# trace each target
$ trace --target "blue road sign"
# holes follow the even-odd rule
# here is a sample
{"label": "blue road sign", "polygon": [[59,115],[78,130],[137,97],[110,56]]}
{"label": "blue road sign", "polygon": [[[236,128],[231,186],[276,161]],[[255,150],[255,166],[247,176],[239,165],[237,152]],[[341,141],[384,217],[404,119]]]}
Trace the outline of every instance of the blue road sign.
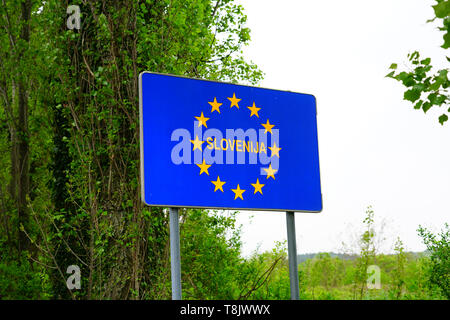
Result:
{"label": "blue road sign", "polygon": [[316,98],[311,95],[174,76],[145,72],[140,75],[141,181],[142,189],[142,201],[151,206],[215,208],[228,209],[318,212],[322,210],[322,201],[319,166],[316,109]]}

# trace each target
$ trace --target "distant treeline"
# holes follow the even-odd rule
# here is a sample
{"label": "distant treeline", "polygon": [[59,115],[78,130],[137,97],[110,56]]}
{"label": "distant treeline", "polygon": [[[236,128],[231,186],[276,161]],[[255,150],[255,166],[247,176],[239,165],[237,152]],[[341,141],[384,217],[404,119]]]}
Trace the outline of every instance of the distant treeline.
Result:
{"label": "distant treeline", "polygon": [[[297,256],[297,260],[298,264],[299,264],[308,260],[314,259],[322,254],[327,254],[332,258],[337,258],[343,260],[356,260],[359,256],[356,254],[334,253],[335,252],[326,252],[322,253],[314,253],[298,254]],[[406,252],[404,253],[412,257],[419,258],[425,256],[429,256],[431,252],[425,251],[421,252]],[[388,256],[392,254],[387,254]]]}

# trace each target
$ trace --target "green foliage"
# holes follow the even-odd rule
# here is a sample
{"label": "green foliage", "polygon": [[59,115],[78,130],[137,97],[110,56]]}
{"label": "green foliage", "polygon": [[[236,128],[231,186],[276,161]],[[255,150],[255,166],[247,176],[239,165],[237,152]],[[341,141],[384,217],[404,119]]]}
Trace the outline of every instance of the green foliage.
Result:
{"label": "green foliage", "polygon": [[448,224],[446,222],[444,230],[443,230],[437,235],[435,235],[425,228],[419,227],[418,231],[430,254],[430,267],[428,272],[429,282],[430,284],[435,285],[440,288],[445,296],[450,300],[450,229]]}
{"label": "green foliage", "polygon": [[[358,252],[354,255],[338,255],[327,253],[320,253],[300,264],[299,268],[301,276],[300,281],[303,286],[301,295],[303,299],[333,299],[342,300],[355,299],[398,300],[403,299],[407,300],[446,299],[446,295],[440,286],[445,285],[444,279],[448,281],[448,272],[449,268],[448,251],[449,238],[448,225],[446,225],[447,231],[442,233],[437,237],[425,230],[421,233],[426,236],[427,242],[439,258],[433,258],[432,255],[406,252],[400,237],[395,241],[393,254],[379,254],[377,246],[377,239],[379,231],[375,227],[375,217],[374,210],[369,206],[362,221],[364,228],[358,238]],[[379,267],[381,289],[369,289],[367,285],[368,275],[367,271],[370,264]],[[435,281],[430,281],[431,277],[435,277]]]}
{"label": "green foliage", "polygon": [[[353,299],[376,300],[415,300],[446,299],[446,297],[438,286],[429,281],[431,266],[431,260],[427,255],[404,252],[399,247],[394,254],[378,254],[374,256],[373,263],[381,269],[381,289],[364,289],[362,296],[359,285],[355,285],[355,280],[359,274],[361,257],[357,256],[349,259],[345,259],[337,257],[331,258],[332,272],[326,276],[322,274],[323,264],[316,262],[320,260],[328,260],[331,255],[327,253],[319,253],[313,258],[302,262],[299,266],[301,277],[301,298],[309,300],[349,300]],[[364,281],[364,286],[367,276],[367,272]],[[401,244],[397,240],[397,246]],[[284,270],[286,276],[288,271]]]}
{"label": "green foliage", "polygon": [[[0,262],[0,300],[7,300],[12,299],[17,300],[42,299],[46,299],[50,298],[51,288],[48,281],[48,276],[45,272],[44,268],[39,267],[39,265],[30,263],[25,255],[20,256],[22,257],[8,257],[11,259],[6,259],[5,255]],[[0,249],[4,250],[4,244],[1,244]]]}
{"label": "green foliage", "polygon": [[240,248],[239,229],[235,224],[235,213],[228,215],[215,212],[205,215],[205,211],[192,209],[185,212],[181,229],[181,247],[183,288],[184,299],[209,299],[213,297],[216,299],[233,299],[234,291],[239,288],[236,284],[239,280],[243,262],[240,256]]}
{"label": "green foliage", "polygon": [[440,30],[445,32],[443,37],[444,41],[442,48],[446,49],[449,48],[450,44],[450,37],[449,33],[450,29],[450,1],[448,0],[436,0],[437,4],[433,6],[436,18],[441,19],[443,19],[443,26],[439,27],[439,31]]}
{"label": "green foliage", "polygon": [[[449,97],[447,88],[450,84],[448,77],[448,68],[435,71],[431,63],[431,58],[421,59],[419,52],[415,51],[408,55],[408,61],[410,65],[410,70],[399,72],[397,63],[392,63],[389,69],[393,70],[385,77],[392,78],[402,83],[406,88],[404,95],[404,100],[410,101],[414,105],[414,109],[422,109],[425,113],[434,106],[442,107],[444,109],[438,120],[442,126],[448,119],[448,115],[450,111],[448,107]],[[439,30],[444,32],[444,43],[441,48],[447,49],[450,45],[450,1],[446,0],[436,0],[437,4],[433,6],[435,14],[435,18],[427,22],[432,22],[438,19],[442,19],[443,23]],[[448,56],[446,60],[450,61]]]}
{"label": "green foliage", "polygon": [[405,269],[406,261],[407,257],[404,251],[403,243],[400,238],[397,238],[394,249],[396,257],[396,262],[395,266],[392,271],[393,275],[392,288],[390,293],[393,298],[397,300],[402,296],[404,284],[405,284]]}
{"label": "green foliage", "polygon": [[365,230],[360,237],[359,242],[360,250],[354,275],[354,284],[353,282],[354,297],[356,298],[359,291],[359,298],[362,299],[363,298],[366,286],[367,272],[369,265],[373,264],[376,253],[376,248],[374,242],[375,233],[374,226],[374,211],[370,205],[366,210],[366,215],[363,221],[364,227],[365,225]]}
{"label": "green foliage", "polygon": [[403,294],[402,299],[415,300],[438,299],[444,299],[441,290],[434,284],[430,283],[429,278],[431,263],[430,257],[422,255],[416,260],[408,259],[405,269],[405,289]]}
{"label": "green foliage", "polygon": [[[243,7],[230,0],[197,0],[97,1],[88,3],[78,0],[70,2],[81,8],[81,30],[68,30],[66,24],[67,1],[26,0],[21,2],[7,0],[0,8],[0,121],[3,125],[0,132],[0,176],[6,183],[0,187],[0,238],[5,244],[1,251],[2,261],[14,261],[25,240],[30,243],[27,253],[46,267],[37,271],[19,260],[18,264],[3,264],[6,275],[11,276],[15,267],[19,274],[44,272],[51,286],[43,292],[59,299],[158,299],[170,297],[168,254],[168,219],[164,208],[144,208],[140,200],[139,159],[138,74],[145,70],[227,81],[257,84],[263,73],[254,65],[243,58],[242,49],[251,39]],[[223,219],[204,210],[186,212],[187,219],[182,221],[182,229],[188,239],[185,256],[195,256],[199,248],[214,248],[220,255],[215,271],[210,275],[219,283],[230,278],[242,279],[233,262],[241,263],[236,235],[226,238],[225,231],[233,227],[233,218]],[[192,292],[191,297],[230,297],[236,292],[214,291],[217,286],[195,276],[200,287]],[[75,292],[65,288],[66,267],[74,264],[81,267],[81,289]],[[21,214],[16,189],[19,171],[30,184],[20,203],[26,202],[27,215]],[[189,270],[204,270],[210,256],[187,263]],[[19,287],[8,286],[8,298],[25,296]],[[17,165],[17,156],[29,157],[29,161],[21,167]],[[26,141],[29,152],[19,152],[21,139]],[[17,126],[17,118],[22,119],[29,131]],[[23,8],[30,9],[32,18],[23,15]],[[22,97],[28,97],[28,104],[20,103]],[[26,33],[24,27],[29,27],[29,38]],[[195,275],[186,272],[188,279]]]}
{"label": "green foliage", "polygon": [[240,284],[239,294],[237,296],[238,299],[286,300],[290,298],[289,270],[287,257],[286,242],[277,242],[275,246],[271,251],[260,253],[255,252],[246,262],[245,276]]}
{"label": "green foliage", "polygon": [[404,99],[413,103],[415,109],[422,109],[425,113],[434,106],[444,107],[444,112],[439,118],[439,122],[443,125],[448,119],[448,114],[449,110],[445,110],[449,100],[447,89],[450,84],[448,77],[448,69],[444,69],[440,70],[435,73],[432,72],[431,58],[421,59],[419,53],[416,51],[408,55],[409,60],[414,69],[408,73],[404,71],[397,73],[397,64],[392,64],[390,68],[393,70],[387,76],[401,82],[407,89],[404,94]]}

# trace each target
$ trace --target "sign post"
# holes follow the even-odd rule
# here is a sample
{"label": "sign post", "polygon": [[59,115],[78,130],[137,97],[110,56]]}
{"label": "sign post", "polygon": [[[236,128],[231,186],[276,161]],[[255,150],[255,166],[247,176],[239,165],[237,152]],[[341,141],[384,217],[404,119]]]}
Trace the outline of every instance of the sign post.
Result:
{"label": "sign post", "polygon": [[299,300],[299,285],[298,270],[297,255],[296,240],[295,223],[295,219],[294,212],[286,212],[287,237],[288,243],[288,250],[289,268],[290,282],[291,300]]}
{"label": "sign post", "polygon": [[170,222],[170,241],[171,263],[171,268],[172,290],[172,300],[182,300],[181,274],[181,263],[180,250],[179,227],[179,208],[169,208]]}
{"label": "sign post", "polygon": [[260,210],[286,212],[287,222],[289,261],[291,282],[291,299],[299,299],[299,294],[294,212],[321,212],[322,200],[319,165],[316,100],[313,95],[161,74],[142,72],[139,79],[140,107],[141,197],[145,204],[151,206],[169,207],[170,215],[171,266],[172,274],[172,299],[181,299],[181,291],[178,207],[192,208],[246,210]]}

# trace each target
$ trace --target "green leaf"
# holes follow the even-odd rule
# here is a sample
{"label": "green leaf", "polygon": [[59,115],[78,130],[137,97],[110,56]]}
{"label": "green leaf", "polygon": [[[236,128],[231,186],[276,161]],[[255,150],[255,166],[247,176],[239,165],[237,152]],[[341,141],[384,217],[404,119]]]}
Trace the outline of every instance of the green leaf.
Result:
{"label": "green leaf", "polygon": [[431,61],[431,58],[427,58],[419,62],[422,64],[425,65],[429,65]]}
{"label": "green leaf", "polygon": [[436,100],[436,103],[434,103],[440,106],[444,103],[446,102],[447,98],[447,96],[443,95],[439,95]]}
{"label": "green leaf", "polygon": [[409,101],[414,102],[419,99],[421,95],[421,91],[416,89],[409,89],[411,90],[407,90],[404,94],[404,99]]}
{"label": "green leaf", "polygon": [[442,70],[440,70],[438,74],[438,78],[440,78],[444,83],[444,81],[448,81],[448,70],[444,69]]}
{"label": "green leaf", "polygon": [[406,72],[402,72],[394,78],[402,82],[406,87],[410,87],[414,85],[416,83],[414,79],[412,74]]}
{"label": "green leaf", "polygon": [[388,68],[391,69],[395,69],[393,70],[397,69],[397,64],[396,63],[392,63],[390,67]]}
{"label": "green leaf", "polygon": [[435,105],[439,104],[437,102],[437,97],[438,97],[437,93],[433,92],[428,95],[428,100],[429,100],[431,104]]}
{"label": "green leaf", "polygon": [[449,0],[445,0],[441,2],[434,6],[432,6],[434,9],[436,16],[436,17],[441,18],[445,18],[450,15],[450,2]]}
{"label": "green leaf", "polygon": [[421,109],[423,102],[423,100],[419,100],[414,106],[414,109]]}
{"label": "green leaf", "polygon": [[394,78],[396,77],[394,77],[395,71],[391,71],[390,73],[385,76],[385,77]]}
{"label": "green leaf", "polygon": [[446,114],[442,114],[439,118],[439,122],[442,126],[447,120],[448,122],[448,116]]}
{"label": "green leaf", "polygon": [[[448,31],[445,35],[444,33],[443,40],[444,38],[444,43],[441,47],[445,49],[448,49],[450,46],[450,34]],[[449,60],[450,61],[448,58],[447,56],[447,60]]]}
{"label": "green leaf", "polygon": [[429,101],[425,101],[427,102],[423,103],[422,110],[423,108],[424,113],[426,113],[432,106],[432,105]]}
{"label": "green leaf", "polygon": [[443,79],[439,77],[434,77],[435,81],[432,83],[430,85],[428,89],[430,90],[428,91],[435,91],[439,90],[440,87],[444,81]]}
{"label": "green leaf", "polygon": [[409,60],[410,61],[415,60],[413,59],[418,59],[419,57],[419,52],[417,51],[413,52],[412,54],[408,54]]}
{"label": "green leaf", "polygon": [[418,91],[422,92],[426,91],[425,89],[425,85],[422,83],[417,83],[419,84],[415,84],[412,89],[418,90]]}

